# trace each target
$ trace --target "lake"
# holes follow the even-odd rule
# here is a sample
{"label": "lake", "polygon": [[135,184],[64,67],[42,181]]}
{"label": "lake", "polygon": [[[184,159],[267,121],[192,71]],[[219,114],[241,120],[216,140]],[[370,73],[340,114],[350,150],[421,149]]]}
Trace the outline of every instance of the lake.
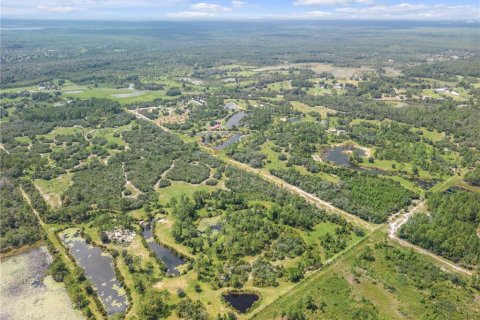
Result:
{"label": "lake", "polygon": [[144,228],[143,235],[149,247],[166,266],[167,268],[167,274],[172,275],[178,275],[181,273],[177,269],[178,266],[185,264],[185,261],[176,255],[168,248],[164,246],[159,244],[154,240],[152,229],[152,223]]}
{"label": "lake", "polygon": [[111,315],[117,313],[124,313],[128,306],[128,300],[125,292],[118,280],[117,280],[113,265],[113,261],[112,257],[100,248],[87,244],[84,238],[81,237],[78,229],[68,229],[60,234],[60,238],[68,249],[78,265],[83,269],[88,280],[92,282],[100,299],[104,305],[108,314]]}

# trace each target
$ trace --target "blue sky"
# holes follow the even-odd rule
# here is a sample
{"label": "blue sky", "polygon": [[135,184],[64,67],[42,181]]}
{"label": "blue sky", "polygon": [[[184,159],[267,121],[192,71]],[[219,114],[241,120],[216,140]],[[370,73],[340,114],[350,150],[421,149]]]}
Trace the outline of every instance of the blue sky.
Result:
{"label": "blue sky", "polygon": [[480,21],[480,0],[351,0],[210,0],[201,1],[183,0],[1,0],[1,18],[36,19],[82,19],[115,20],[210,20],[277,19],[370,19],[403,20],[447,20]]}

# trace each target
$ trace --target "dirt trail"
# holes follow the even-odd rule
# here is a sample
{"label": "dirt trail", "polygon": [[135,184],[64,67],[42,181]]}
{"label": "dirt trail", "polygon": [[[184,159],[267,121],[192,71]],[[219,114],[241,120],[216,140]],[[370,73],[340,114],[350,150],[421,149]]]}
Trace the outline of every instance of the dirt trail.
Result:
{"label": "dirt trail", "polygon": [[[253,168],[245,164],[241,163],[229,158],[221,159],[234,166],[259,175],[277,185],[285,188],[301,196],[308,201],[333,213],[337,213],[345,218],[349,221],[361,226],[373,232],[385,225],[376,225],[368,222],[360,218],[334,206],[330,203],[319,198],[297,187],[290,184],[279,178],[259,169]],[[412,214],[423,208],[425,201],[421,201],[405,213],[393,215],[389,222],[389,237],[401,245],[405,247],[411,248],[420,253],[428,256],[434,259],[442,265],[447,267],[452,270],[471,276],[473,274],[472,271],[465,269],[450,261],[444,258],[439,256],[432,252],[410,243],[408,241],[398,238],[395,234],[400,227],[406,222]],[[136,116],[152,123],[152,121],[134,110],[128,110]],[[218,157],[208,147],[201,147],[211,154]],[[157,125],[166,131],[171,131],[158,124]]]}
{"label": "dirt trail", "polygon": [[356,216],[338,208],[334,206],[330,203],[319,198],[295,186],[288,183],[283,180],[268,173],[259,169],[252,168],[250,166],[231,159],[224,159],[229,163],[235,166],[243,169],[250,172],[257,174],[279,186],[283,187],[299,195],[311,203],[315,204],[319,207],[323,208],[330,212],[338,214],[342,216],[349,221],[361,226],[371,231],[378,227]]}
{"label": "dirt trail", "polygon": [[442,265],[447,267],[453,270],[470,276],[473,275],[473,272],[458,265],[453,262],[442,257],[428,250],[407,241],[398,237],[397,233],[401,226],[407,222],[413,214],[426,210],[425,201],[419,201],[412,207],[408,209],[405,213],[396,215],[391,217],[389,221],[389,226],[388,230],[389,238],[395,241],[399,244],[405,247],[411,248],[420,253],[428,256],[438,261]]}
{"label": "dirt trail", "polygon": [[417,201],[405,212],[402,214],[397,214],[390,217],[389,222],[389,236],[391,237],[395,237],[397,232],[402,225],[406,223],[413,214],[420,211],[425,209],[425,201],[421,201],[419,202]]}
{"label": "dirt trail", "polygon": [[44,222],[41,218],[38,212],[33,206],[30,198],[27,194],[23,189],[21,186],[20,188],[19,188],[25,201],[26,201],[32,210],[32,211],[37,218],[41,227],[45,229],[46,228],[46,224]]}
{"label": "dirt trail", "polygon": [[0,149],[1,149],[7,153],[8,154],[10,154],[10,152],[5,148],[3,144],[0,144]]}
{"label": "dirt trail", "polygon": [[[125,198],[136,198],[142,193],[128,178],[127,173],[125,170],[125,164],[126,163],[122,162],[122,170],[124,175],[125,183],[125,189],[130,189],[132,192],[132,194],[128,196],[126,196],[124,195]],[[122,194],[123,196],[123,191]]]}

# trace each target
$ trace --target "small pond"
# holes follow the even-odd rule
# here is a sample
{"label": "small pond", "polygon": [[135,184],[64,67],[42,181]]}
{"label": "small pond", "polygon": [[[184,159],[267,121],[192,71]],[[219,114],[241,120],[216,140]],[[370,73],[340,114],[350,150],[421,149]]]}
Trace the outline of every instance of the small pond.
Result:
{"label": "small pond", "polygon": [[253,293],[233,292],[229,292],[223,296],[226,301],[235,309],[239,312],[241,313],[245,313],[246,312],[251,308],[254,303],[260,299],[259,295]]}
{"label": "small pond", "polygon": [[389,174],[388,171],[382,170],[383,169],[373,168],[361,167],[354,163],[350,161],[350,156],[353,151],[358,151],[359,155],[363,157],[367,155],[366,151],[362,149],[349,145],[341,145],[328,149],[324,154],[324,159],[334,163],[340,166],[346,167],[357,170],[377,175],[380,174]]}
{"label": "small pond", "polygon": [[215,230],[219,232],[222,230],[222,224],[219,222],[217,222],[217,223],[211,226],[210,225],[211,230]]}
{"label": "small pond", "polygon": [[422,189],[427,190],[431,189],[432,188],[438,183],[438,180],[423,180],[418,178],[414,180],[416,181],[416,182]]}
{"label": "small pond", "polygon": [[244,135],[240,133],[237,133],[235,134],[227,140],[213,149],[218,150],[222,150],[235,143],[242,139],[244,136]]}
{"label": "small pond", "polygon": [[79,231],[75,229],[67,229],[59,235],[61,239],[68,249],[78,265],[83,269],[88,280],[92,282],[100,299],[105,306],[108,314],[124,313],[128,306],[128,300],[125,292],[118,280],[117,280],[113,265],[113,261],[112,257],[99,248],[86,243],[85,239],[81,237]]}
{"label": "small pond", "polygon": [[149,247],[165,265],[167,268],[167,274],[172,275],[178,275],[181,273],[177,269],[178,266],[185,264],[185,261],[176,255],[168,248],[157,243],[154,239],[151,224],[144,228],[143,235]]}
{"label": "small pond", "polygon": [[241,111],[236,113],[231,117],[230,117],[226,124],[226,126],[229,130],[230,129],[235,126],[236,127],[240,126],[240,123],[243,118],[247,115],[247,113],[243,111]]}
{"label": "small pond", "polygon": [[352,168],[357,166],[350,161],[350,153],[356,150],[359,152],[360,156],[364,156],[367,154],[364,150],[356,148],[353,146],[340,145],[342,146],[337,146],[330,149],[326,151],[324,155],[325,159],[338,165]]}

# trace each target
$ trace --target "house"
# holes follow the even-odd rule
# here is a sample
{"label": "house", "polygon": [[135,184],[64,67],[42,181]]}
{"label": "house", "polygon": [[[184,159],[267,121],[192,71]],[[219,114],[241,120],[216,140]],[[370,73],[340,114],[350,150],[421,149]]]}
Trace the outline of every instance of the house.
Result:
{"label": "house", "polygon": [[222,125],[218,123],[213,126],[211,126],[210,125],[209,130],[220,130],[222,129]]}
{"label": "house", "polygon": [[114,242],[124,243],[128,243],[132,242],[135,236],[136,235],[134,231],[127,229],[115,229],[110,231],[106,231],[105,234],[107,237],[109,241]]}
{"label": "house", "polygon": [[438,88],[434,89],[434,92],[439,93],[448,93],[448,87],[441,87],[443,88]]}

